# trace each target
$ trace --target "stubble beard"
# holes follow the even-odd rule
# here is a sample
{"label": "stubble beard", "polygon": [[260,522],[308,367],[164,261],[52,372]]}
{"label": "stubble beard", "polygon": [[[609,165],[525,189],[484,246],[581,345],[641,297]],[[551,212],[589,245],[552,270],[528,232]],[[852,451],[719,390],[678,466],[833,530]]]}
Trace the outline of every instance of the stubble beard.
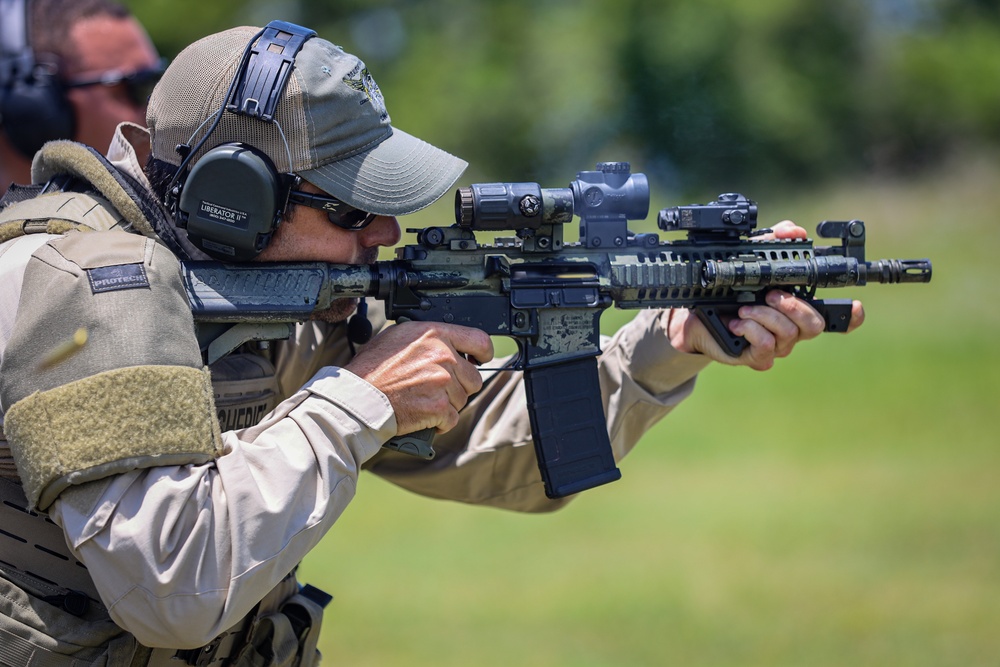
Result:
{"label": "stubble beard", "polygon": [[334,300],[328,308],[313,313],[311,319],[334,324],[346,321],[356,309],[358,299],[349,298]]}

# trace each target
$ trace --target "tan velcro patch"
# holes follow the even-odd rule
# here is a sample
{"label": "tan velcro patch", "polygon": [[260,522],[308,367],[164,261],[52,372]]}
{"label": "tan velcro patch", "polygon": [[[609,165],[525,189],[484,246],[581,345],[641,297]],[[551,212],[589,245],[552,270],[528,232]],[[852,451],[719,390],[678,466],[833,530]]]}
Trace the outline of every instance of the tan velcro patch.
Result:
{"label": "tan velcro patch", "polygon": [[112,370],[78,380],[47,391],[33,393],[13,405],[5,415],[3,427],[24,485],[24,491],[31,506],[45,510],[63,490],[71,486],[134,470],[164,465],[201,464],[216,458],[222,454],[221,436],[215,413],[209,370],[177,366],[139,366]]}

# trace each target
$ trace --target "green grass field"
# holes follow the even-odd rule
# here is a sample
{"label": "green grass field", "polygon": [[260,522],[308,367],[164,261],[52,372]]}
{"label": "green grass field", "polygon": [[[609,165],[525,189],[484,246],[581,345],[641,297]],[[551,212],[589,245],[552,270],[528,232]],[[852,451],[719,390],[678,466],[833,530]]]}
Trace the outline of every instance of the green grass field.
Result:
{"label": "green grass field", "polygon": [[[694,396],[654,429],[622,465],[623,480],[585,493],[562,512],[535,517],[432,501],[399,490],[372,476],[364,475],[355,503],[303,565],[302,577],[334,594],[320,643],[327,664],[362,666],[522,665],[847,666],[971,666],[1000,664],[1000,448],[993,410],[1000,412],[1000,309],[996,304],[1000,223],[995,213],[1000,170],[988,160],[968,160],[910,182],[856,182],[806,194],[758,195],[763,220],[791,217],[811,230],[820,219],[862,218],[868,225],[868,257],[931,257],[935,272],[932,284],[869,287],[825,292],[830,296],[857,296],[865,302],[869,321],[851,336],[827,335],[805,344],[768,373],[714,366],[703,373]],[[607,313],[609,330],[629,314]]]}

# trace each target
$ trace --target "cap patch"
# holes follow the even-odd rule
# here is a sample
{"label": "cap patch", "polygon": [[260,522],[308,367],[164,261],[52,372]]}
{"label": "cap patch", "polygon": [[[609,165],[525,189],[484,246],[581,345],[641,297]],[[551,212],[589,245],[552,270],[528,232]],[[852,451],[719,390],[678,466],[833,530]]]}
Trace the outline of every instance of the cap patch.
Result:
{"label": "cap patch", "polygon": [[[388,121],[389,117],[383,95],[374,79],[363,62],[359,61],[354,67],[342,80],[350,87],[361,92],[364,92],[367,98],[379,115],[381,121]],[[367,101],[363,100],[362,105]]]}

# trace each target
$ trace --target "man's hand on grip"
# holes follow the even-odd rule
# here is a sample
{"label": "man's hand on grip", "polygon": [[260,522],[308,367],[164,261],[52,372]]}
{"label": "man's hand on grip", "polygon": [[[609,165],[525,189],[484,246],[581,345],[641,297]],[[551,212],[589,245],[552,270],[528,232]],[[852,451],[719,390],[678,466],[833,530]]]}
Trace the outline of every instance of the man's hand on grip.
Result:
{"label": "man's hand on grip", "polygon": [[[679,351],[704,354],[715,361],[729,365],[742,365],[757,370],[769,370],[777,358],[788,356],[799,342],[813,338],[823,332],[825,325],[823,318],[806,302],[780,290],[772,290],[766,297],[767,305],[748,305],[740,308],[738,317],[728,323],[730,332],[745,337],[749,345],[738,358],[730,356],[717,344],[703,324],[686,309],[675,309],[671,312],[668,327],[670,342]],[[771,232],[756,238],[762,239],[803,239],[808,237],[806,230],[790,221],[784,221],[774,226]],[[864,312],[861,302],[854,300],[848,333],[864,323]]]}
{"label": "man's hand on grip", "polygon": [[369,382],[387,396],[395,412],[398,434],[406,434],[426,428],[435,428],[441,433],[457,425],[459,410],[464,407],[470,396],[482,388],[482,380],[475,363],[488,363],[494,356],[491,338],[480,330],[456,325],[413,321],[397,324],[386,329],[373,339],[345,368]]}

